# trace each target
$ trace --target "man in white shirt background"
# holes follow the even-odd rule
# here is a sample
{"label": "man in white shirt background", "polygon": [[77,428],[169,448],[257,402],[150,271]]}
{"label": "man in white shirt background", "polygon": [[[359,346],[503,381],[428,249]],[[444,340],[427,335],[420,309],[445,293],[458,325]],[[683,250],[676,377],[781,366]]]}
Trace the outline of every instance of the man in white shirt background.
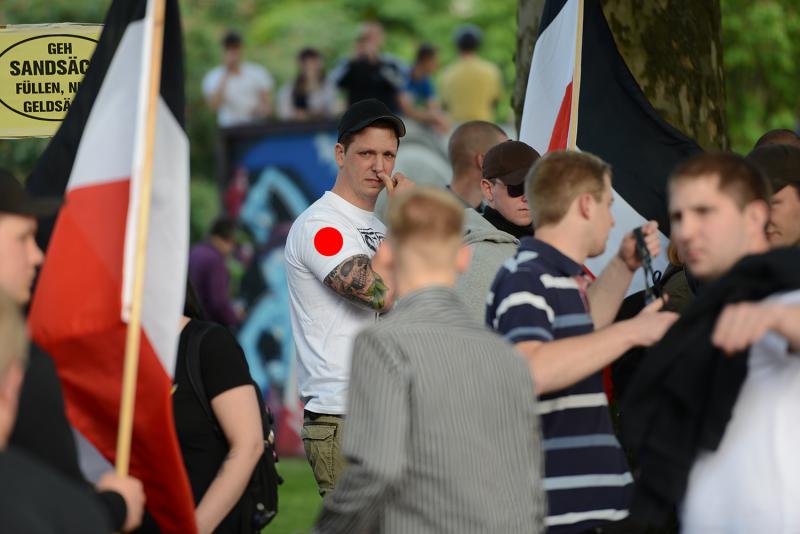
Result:
{"label": "man in white shirt background", "polygon": [[203,93],[210,107],[217,112],[218,127],[229,127],[266,118],[271,112],[271,94],[274,84],[273,78],[264,67],[250,62],[243,61],[242,38],[237,32],[229,31],[222,40],[223,54],[223,64],[216,67],[206,74],[203,80]]}
{"label": "man in white shirt background", "polygon": [[393,288],[387,286],[387,266],[379,249],[386,232],[385,225],[373,214],[378,193],[387,188],[390,203],[395,192],[414,185],[400,173],[392,174],[400,138],[405,134],[405,125],[384,104],[374,98],[354,103],[344,114],[339,124],[335,155],[338,171],[334,186],[294,221],[285,248],[292,328],[297,354],[299,391],[305,406],[304,425],[301,434],[307,455],[322,495],[332,491],[345,466],[341,450],[341,432],[346,408],[352,346],[356,333],[377,320],[379,313],[389,310],[393,303]]}

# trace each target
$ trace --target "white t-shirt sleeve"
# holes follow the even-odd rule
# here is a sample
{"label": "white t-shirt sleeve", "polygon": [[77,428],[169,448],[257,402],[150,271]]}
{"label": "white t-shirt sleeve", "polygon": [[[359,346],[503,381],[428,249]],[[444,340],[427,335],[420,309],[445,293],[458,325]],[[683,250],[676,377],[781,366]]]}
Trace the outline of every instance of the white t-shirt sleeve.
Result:
{"label": "white t-shirt sleeve", "polygon": [[274,80],[269,72],[264,68],[259,65],[254,65],[252,70],[254,79],[259,89],[266,91],[271,91],[274,86]]}
{"label": "white t-shirt sleeve", "polygon": [[208,72],[204,77],[202,83],[202,91],[204,96],[208,98],[216,91],[222,78],[222,70],[218,67]]}
{"label": "white t-shirt sleeve", "polygon": [[276,110],[278,118],[282,120],[287,120],[291,118],[293,114],[293,107],[292,96],[293,84],[289,82],[282,86],[278,92],[276,101],[277,103]]}
{"label": "white t-shirt sleeve", "polygon": [[[304,228],[304,236],[306,244],[294,243],[302,248],[303,263],[316,278],[322,282],[331,271],[350,257],[365,254],[363,240],[360,234],[348,223],[337,217],[326,218],[316,217],[307,218]],[[342,237],[342,245],[340,250],[332,255],[325,255],[318,251],[315,245],[315,239],[320,231],[325,228],[332,228],[338,231]]]}

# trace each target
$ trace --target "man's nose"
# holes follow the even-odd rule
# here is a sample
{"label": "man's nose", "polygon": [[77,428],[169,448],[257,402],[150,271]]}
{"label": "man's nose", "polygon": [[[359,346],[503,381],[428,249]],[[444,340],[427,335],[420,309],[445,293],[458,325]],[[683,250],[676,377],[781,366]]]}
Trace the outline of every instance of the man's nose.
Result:
{"label": "man's nose", "polygon": [[31,255],[31,261],[34,266],[38,267],[43,262],[44,256],[43,252],[36,243],[36,242],[32,240],[30,253]]}
{"label": "man's nose", "polygon": [[691,240],[696,232],[697,224],[691,217],[684,216],[678,223],[673,222],[671,226],[671,237],[673,240],[685,243]]}

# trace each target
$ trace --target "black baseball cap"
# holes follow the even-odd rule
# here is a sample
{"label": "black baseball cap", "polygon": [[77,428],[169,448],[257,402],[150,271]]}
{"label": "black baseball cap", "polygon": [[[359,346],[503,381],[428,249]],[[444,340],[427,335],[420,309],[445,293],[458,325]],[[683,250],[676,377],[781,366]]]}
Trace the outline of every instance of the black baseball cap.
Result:
{"label": "black baseball cap", "polygon": [[800,148],[792,145],[774,144],[768,144],[756,148],[747,155],[746,159],[756,165],[764,173],[770,184],[774,194],[790,184],[800,189]]}
{"label": "black baseball cap", "polygon": [[341,118],[338,127],[338,142],[340,142],[345,135],[356,133],[376,122],[380,120],[385,120],[391,123],[399,140],[406,132],[405,125],[399,117],[392,113],[390,109],[382,102],[376,99],[367,99],[355,103],[348,108]]}
{"label": "black baseball cap", "polygon": [[54,215],[58,210],[62,204],[62,200],[58,198],[38,198],[30,197],[24,189],[21,183],[7,170],[0,168],[0,214],[5,213],[26,216],[38,217]]}
{"label": "black baseball cap", "polygon": [[505,185],[511,186],[524,184],[525,178],[529,169],[540,157],[539,153],[524,142],[509,140],[500,143],[488,150],[485,155],[482,170],[483,177],[487,179],[501,179]]}

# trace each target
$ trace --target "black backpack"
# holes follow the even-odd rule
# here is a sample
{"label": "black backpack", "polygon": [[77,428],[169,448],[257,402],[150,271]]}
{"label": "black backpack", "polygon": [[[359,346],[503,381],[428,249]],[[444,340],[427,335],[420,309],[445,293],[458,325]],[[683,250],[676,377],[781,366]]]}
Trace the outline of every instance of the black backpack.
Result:
{"label": "black backpack", "polygon": [[[256,466],[240,501],[242,517],[242,534],[259,534],[266,525],[276,516],[278,509],[278,485],[283,482],[276,470],[277,455],[274,448],[273,417],[270,411],[263,401],[259,388],[253,383],[259,401],[264,442],[264,451]],[[207,332],[218,324],[196,321],[197,328],[188,341],[185,361],[188,379],[200,405],[220,438],[226,439],[214,415],[202,381],[199,358],[201,342]]]}

